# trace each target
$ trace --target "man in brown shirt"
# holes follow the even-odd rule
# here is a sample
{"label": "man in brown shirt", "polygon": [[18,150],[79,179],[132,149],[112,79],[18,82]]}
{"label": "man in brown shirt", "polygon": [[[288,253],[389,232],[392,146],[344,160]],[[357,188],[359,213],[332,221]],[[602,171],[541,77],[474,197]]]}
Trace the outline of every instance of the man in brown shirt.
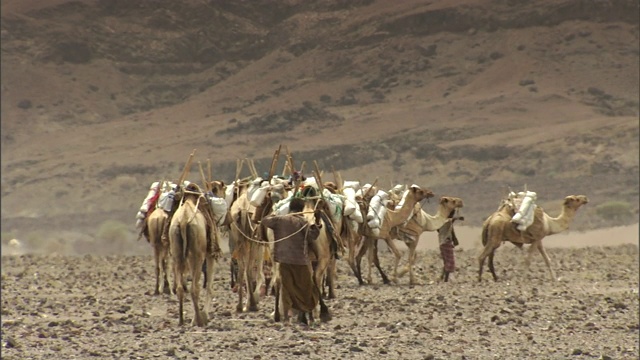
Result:
{"label": "man in brown shirt", "polygon": [[292,308],[299,311],[301,320],[306,320],[304,313],[311,313],[318,303],[320,296],[319,290],[313,281],[313,271],[308,255],[313,241],[318,237],[321,227],[320,218],[316,217],[315,224],[310,224],[301,213],[304,208],[304,200],[300,198],[293,198],[289,203],[290,215],[271,215],[262,219],[262,225],[272,229],[274,233],[274,261],[278,262],[281,286],[282,309],[286,322],[288,318],[288,311]]}

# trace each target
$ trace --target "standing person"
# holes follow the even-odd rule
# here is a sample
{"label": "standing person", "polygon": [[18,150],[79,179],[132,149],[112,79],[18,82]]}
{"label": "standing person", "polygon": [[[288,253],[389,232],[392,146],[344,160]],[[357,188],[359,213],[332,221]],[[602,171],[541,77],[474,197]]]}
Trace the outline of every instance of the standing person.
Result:
{"label": "standing person", "polygon": [[454,215],[456,210],[452,210],[448,217],[448,220],[437,230],[439,239],[440,250],[444,265],[441,276],[441,280],[448,283],[449,274],[455,270],[455,262],[454,247],[458,245],[459,243],[454,231],[453,224],[455,220],[459,220],[463,221],[465,217],[458,217]]}
{"label": "standing person", "polygon": [[320,217],[316,215],[315,224],[310,224],[301,213],[304,208],[304,200],[300,198],[293,198],[289,203],[290,215],[270,215],[263,218],[261,224],[273,230],[276,241],[274,245],[274,261],[278,262],[281,286],[282,311],[284,315],[285,323],[288,319],[288,310],[292,308],[299,312],[299,318],[303,323],[307,323],[305,313],[311,313],[320,300],[319,290],[314,282],[312,266],[307,253],[312,249],[312,243],[318,236],[321,228]]}

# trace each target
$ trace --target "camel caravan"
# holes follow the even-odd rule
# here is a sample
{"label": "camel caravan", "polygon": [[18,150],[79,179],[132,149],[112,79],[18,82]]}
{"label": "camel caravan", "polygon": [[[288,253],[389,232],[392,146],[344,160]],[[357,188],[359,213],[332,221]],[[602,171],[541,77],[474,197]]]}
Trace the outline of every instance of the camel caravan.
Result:
{"label": "camel caravan", "polygon": [[[221,242],[224,234],[228,237],[230,293],[237,296],[236,312],[253,312],[259,310],[260,302],[273,295],[273,320],[289,322],[293,314],[300,322],[329,321],[332,316],[326,301],[337,297],[336,262],[343,260],[347,262],[359,284],[372,284],[372,266],[376,267],[384,284],[396,284],[408,272],[410,285],[419,285],[414,272],[420,235],[424,232],[436,232],[444,265],[439,281],[446,282],[455,268],[454,247],[458,245],[453,222],[465,220],[459,213],[464,206],[462,198],[441,195],[435,215],[424,212],[423,204],[436,196],[431,190],[416,184],[408,185],[398,184],[386,190],[377,185],[377,178],[371,183],[342,179],[340,173],[330,169],[331,182],[323,180],[327,175],[314,160],[309,176],[305,176],[305,161],[298,168],[288,148],[281,145],[274,153],[269,171],[260,176],[251,159],[238,160],[234,181],[212,180],[211,161],[207,161],[208,177],[199,161],[200,185],[187,180],[196,150],[191,153],[177,181],[161,180],[153,182],[136,216],[139,238],[145,237],[153,249],[155,268],[154,294],[177,294],[179,306],[179,324],[183,325],[185,292],[189,292],[193,307],[192,325],[206,326],[213,293],[213,273],[218,260],[223,256]],[[547,254],[541,242],[544,237],[567,229],[578,208],[589,201],[584,195],[565,197],[562,213],[556,218],[551,217],[535,204],[536,194],[530,191],[510,194],[500,202],[499,209],[485,220],[481,235],[483,250],[479,257],[479,282],[487,256],[492,277],[497,281],[493,261],[495,250],[506,240],[520,247],[531,244],[526,264],[535,248],[541,253],[552,277],[556,279]],[[378,256],[380,239],[394,255],[391,277],[382,269]],[[403,254],[396,245],[397,241],[407,245],[407,264],[400,269]],[[363,277],[361,263],[366,254],[368,273]],[[200,304],[200,289],[205,289],[204,305]],[[285,161],[281,172],[276,172],[282,157]],[[248,168],[249,176],[241,177],[244,168]]]}

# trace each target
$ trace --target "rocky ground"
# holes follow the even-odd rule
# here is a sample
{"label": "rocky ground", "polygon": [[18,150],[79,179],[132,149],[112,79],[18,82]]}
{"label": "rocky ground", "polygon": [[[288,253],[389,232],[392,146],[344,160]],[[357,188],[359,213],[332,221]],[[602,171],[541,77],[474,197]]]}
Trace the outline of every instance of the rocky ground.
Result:
{"label": "rocky ground", "polygon": [[[629,244],[609,247],[553,248],[549,251],[560,280],[553,284],[541,259],[534,259],[529,273],[524,274],[524,254],[510,244],[498,249],[496,261],[500,282],[493,282],[487,272],[482,283],[477,283],[477,249],[457,251],[457,270],[448,284],[435,281],[441,265],[438,252],[428,250],[420,254],[417,271],[423,285],[407,286],[408,278],[402,278],[399,285],[383,286],[375,275],[372,285],[359,286],[344,262],[340,261],[338,298],[328,301],[334,319],[308,328],[296,324],[286,326],[272,321],[268,314],[273,310],[273,297],[263,299],[257,313],[234,313],[236,296],[229,289],[226,257],[216,268],[215,299],[209,311],[210,321],[206,328],[178,327],[176,296],[153,296],[153,262],[151,256],[45,256],[27,255],[2,257],[2,359],[82,358],[281,359],[296,357],[323,359],[349,358],[432,359],[518,359],[637,359],[639,352],[638,245]],[[391,255],[383,254],[382,262],[388,270],[391,264]],[[190,303],[186,308],[186,318],[189,322],[193,313]]]}

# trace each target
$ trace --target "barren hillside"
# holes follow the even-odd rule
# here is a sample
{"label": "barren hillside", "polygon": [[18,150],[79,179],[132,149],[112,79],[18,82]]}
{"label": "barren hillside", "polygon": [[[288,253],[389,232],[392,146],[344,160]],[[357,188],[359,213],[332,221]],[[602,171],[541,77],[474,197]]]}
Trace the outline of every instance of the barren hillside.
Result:
{"label": "barren hillside", "polygon": [[[44,233],[67,240],[71,231],[93,239],[107,220],[125,223],[134,238],[134,216],[152,181],[177,177],[189,153],[195,148],[197,161],[211,159],[215,178],[232,181],[237,158],[252,158],[264,170],[278,144],[288,145],[297,161],[316,161],[329,173],[332,166],[345,178],[383,184],[416,183],[430,188],[438,195],[461,196],[465,201],[466,224],[477,226],[495,208],[509,185],[517,191],[525,185],[539,194],[539,204],[555,216],[565,195],[586,194],[592,202],[578,214],[572,228],[582,230],[638,223],[639,127],[639,6],[637,1],[536,0],[376,1],[269,1],[53,1],[2,0],[1,36],[2,242],[14,237],[41,239]],[[199,174],[195,164],[190,177],[198,182]],[[602,209],[612,204],[613,214]],[[434,212],[434,202],[424,206]]]}

